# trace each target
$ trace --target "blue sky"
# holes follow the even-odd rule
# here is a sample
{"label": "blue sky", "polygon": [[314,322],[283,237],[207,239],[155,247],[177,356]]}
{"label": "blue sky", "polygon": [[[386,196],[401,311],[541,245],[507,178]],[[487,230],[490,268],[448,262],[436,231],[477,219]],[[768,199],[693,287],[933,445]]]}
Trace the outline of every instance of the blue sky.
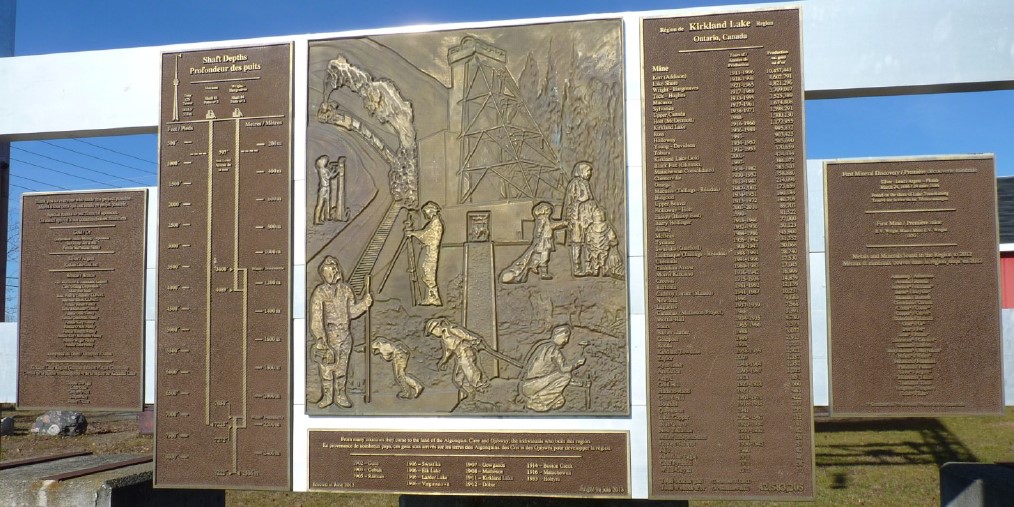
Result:
{"label": "blue sky", "polygon": [[[310,1],[226,0],[206,1],[188,0],[18,0],[16,8],[15,55],[27,55],[348,30],[435,23],[496,20],[731,4],[727,1],[667,0],[582,0],[504,1],[314,0]],[[1014,91],[989,92],[810,101],[806,102],[807,158],[870,157],[932,154],[996,152],[998,175],[1014,175]],[[156,139],[154,135],[124,137],[21,142],[12,144],[11,219],[17,220],[21,192],[28,190],[37,191],[154,185],[156,181]],[[8,267],[8,276],[17,276],[17,266]]]}

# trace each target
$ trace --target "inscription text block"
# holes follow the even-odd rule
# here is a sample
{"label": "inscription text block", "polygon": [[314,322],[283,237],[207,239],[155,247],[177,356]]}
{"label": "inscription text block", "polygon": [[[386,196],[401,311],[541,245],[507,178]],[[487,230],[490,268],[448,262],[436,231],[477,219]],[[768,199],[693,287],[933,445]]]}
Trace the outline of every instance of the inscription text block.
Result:
{"label": "inscription text block", "polygon": [[995,173],[992,155],[901,159],[828,161],[826,165],[830,381],[832,414],[840,416],[971,414],[1001,414],[1003,409]]}
{"label": "inscription text block", "polygon": [[798,9],[787,9],[643,20],[643,80],[647,205],[646,272],[649,347],[650,495],[659,498],[801,499],[813,496],[813,462],[807,302],[802,87]]}
{"label": "inscription text block", "polygon": [[310,489],[324,491],[421,493],[467,495],[521,495],[626,498],[630,497],[628,435],[624,432],[411,432],[389,431],[322,431],[309,433]]}
{"label": "inscription text block", "polygon": [[143,190],[28,194],[23,199],[18,401],[20,409],[67,409],[83,411],[141,411],[143,399],[144,296],[147,192]]}

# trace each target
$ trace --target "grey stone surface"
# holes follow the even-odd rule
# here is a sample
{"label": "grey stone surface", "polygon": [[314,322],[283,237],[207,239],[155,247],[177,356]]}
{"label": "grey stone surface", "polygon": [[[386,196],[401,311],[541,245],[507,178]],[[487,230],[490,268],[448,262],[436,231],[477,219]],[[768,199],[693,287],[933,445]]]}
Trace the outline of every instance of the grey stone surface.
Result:
{"label": "grey stone surface", "polygon": [[3,417],[0,421],[0,435],[14,435],[14,417]]}
{"label": "grey stone surface", "polygon": [[141,457],[138,455],[89,455],[4,470],[0,477],[0,505],[14,507],[42,506],[47,507],[93,506],[98,507],[153,506],[189,506],[198,507],[224,506],[224,492],[220,490],[156,490],[152,488],[153,466],[151,462],[116,469],[61,481],[41,480],[45,477]]}
{"label": "grey stone surface", "polygon": [[941,467],[940,478],[941,507],[1008,507],[1014,504],[1014,468],[994,464],[972,463],[946,463]]}
{"label": "grey stone surface", "polygon": [[42,436],[75,436],[80,435],[86,432],[88,423],[86,418],[81,412],[67,411],[49,411],[38,417],[33,425],[30,429],[30,433]]}

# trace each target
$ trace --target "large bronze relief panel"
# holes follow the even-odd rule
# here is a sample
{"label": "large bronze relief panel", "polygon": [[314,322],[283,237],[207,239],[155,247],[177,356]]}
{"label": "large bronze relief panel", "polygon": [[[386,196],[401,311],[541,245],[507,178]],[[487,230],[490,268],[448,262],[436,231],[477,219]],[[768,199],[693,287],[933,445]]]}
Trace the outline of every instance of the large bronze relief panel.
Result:
{"label": "large bronze relief panel", "polygon": [[447,414],[476,415],[623,415],[629,413],[629,360],[626,271],[625,157],[621,21],[608,20],[314,41],[309,50],[307,149],[307,280],[306,403],[310,415]]}

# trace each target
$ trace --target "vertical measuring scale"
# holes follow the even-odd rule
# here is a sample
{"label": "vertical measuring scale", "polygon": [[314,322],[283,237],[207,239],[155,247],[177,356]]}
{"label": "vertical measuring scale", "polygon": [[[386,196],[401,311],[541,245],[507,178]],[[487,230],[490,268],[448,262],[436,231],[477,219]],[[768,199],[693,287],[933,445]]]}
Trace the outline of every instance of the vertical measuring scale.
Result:
{"label": "vertical measuring scale", "polygon": [[291,45],[163,54],[164,81],[162,103],[163,122],[160,133],[160,213],[158,403],[156,446],[156,481],[159,486],[282,489],[290,488],[290,381],[291,149]]}

